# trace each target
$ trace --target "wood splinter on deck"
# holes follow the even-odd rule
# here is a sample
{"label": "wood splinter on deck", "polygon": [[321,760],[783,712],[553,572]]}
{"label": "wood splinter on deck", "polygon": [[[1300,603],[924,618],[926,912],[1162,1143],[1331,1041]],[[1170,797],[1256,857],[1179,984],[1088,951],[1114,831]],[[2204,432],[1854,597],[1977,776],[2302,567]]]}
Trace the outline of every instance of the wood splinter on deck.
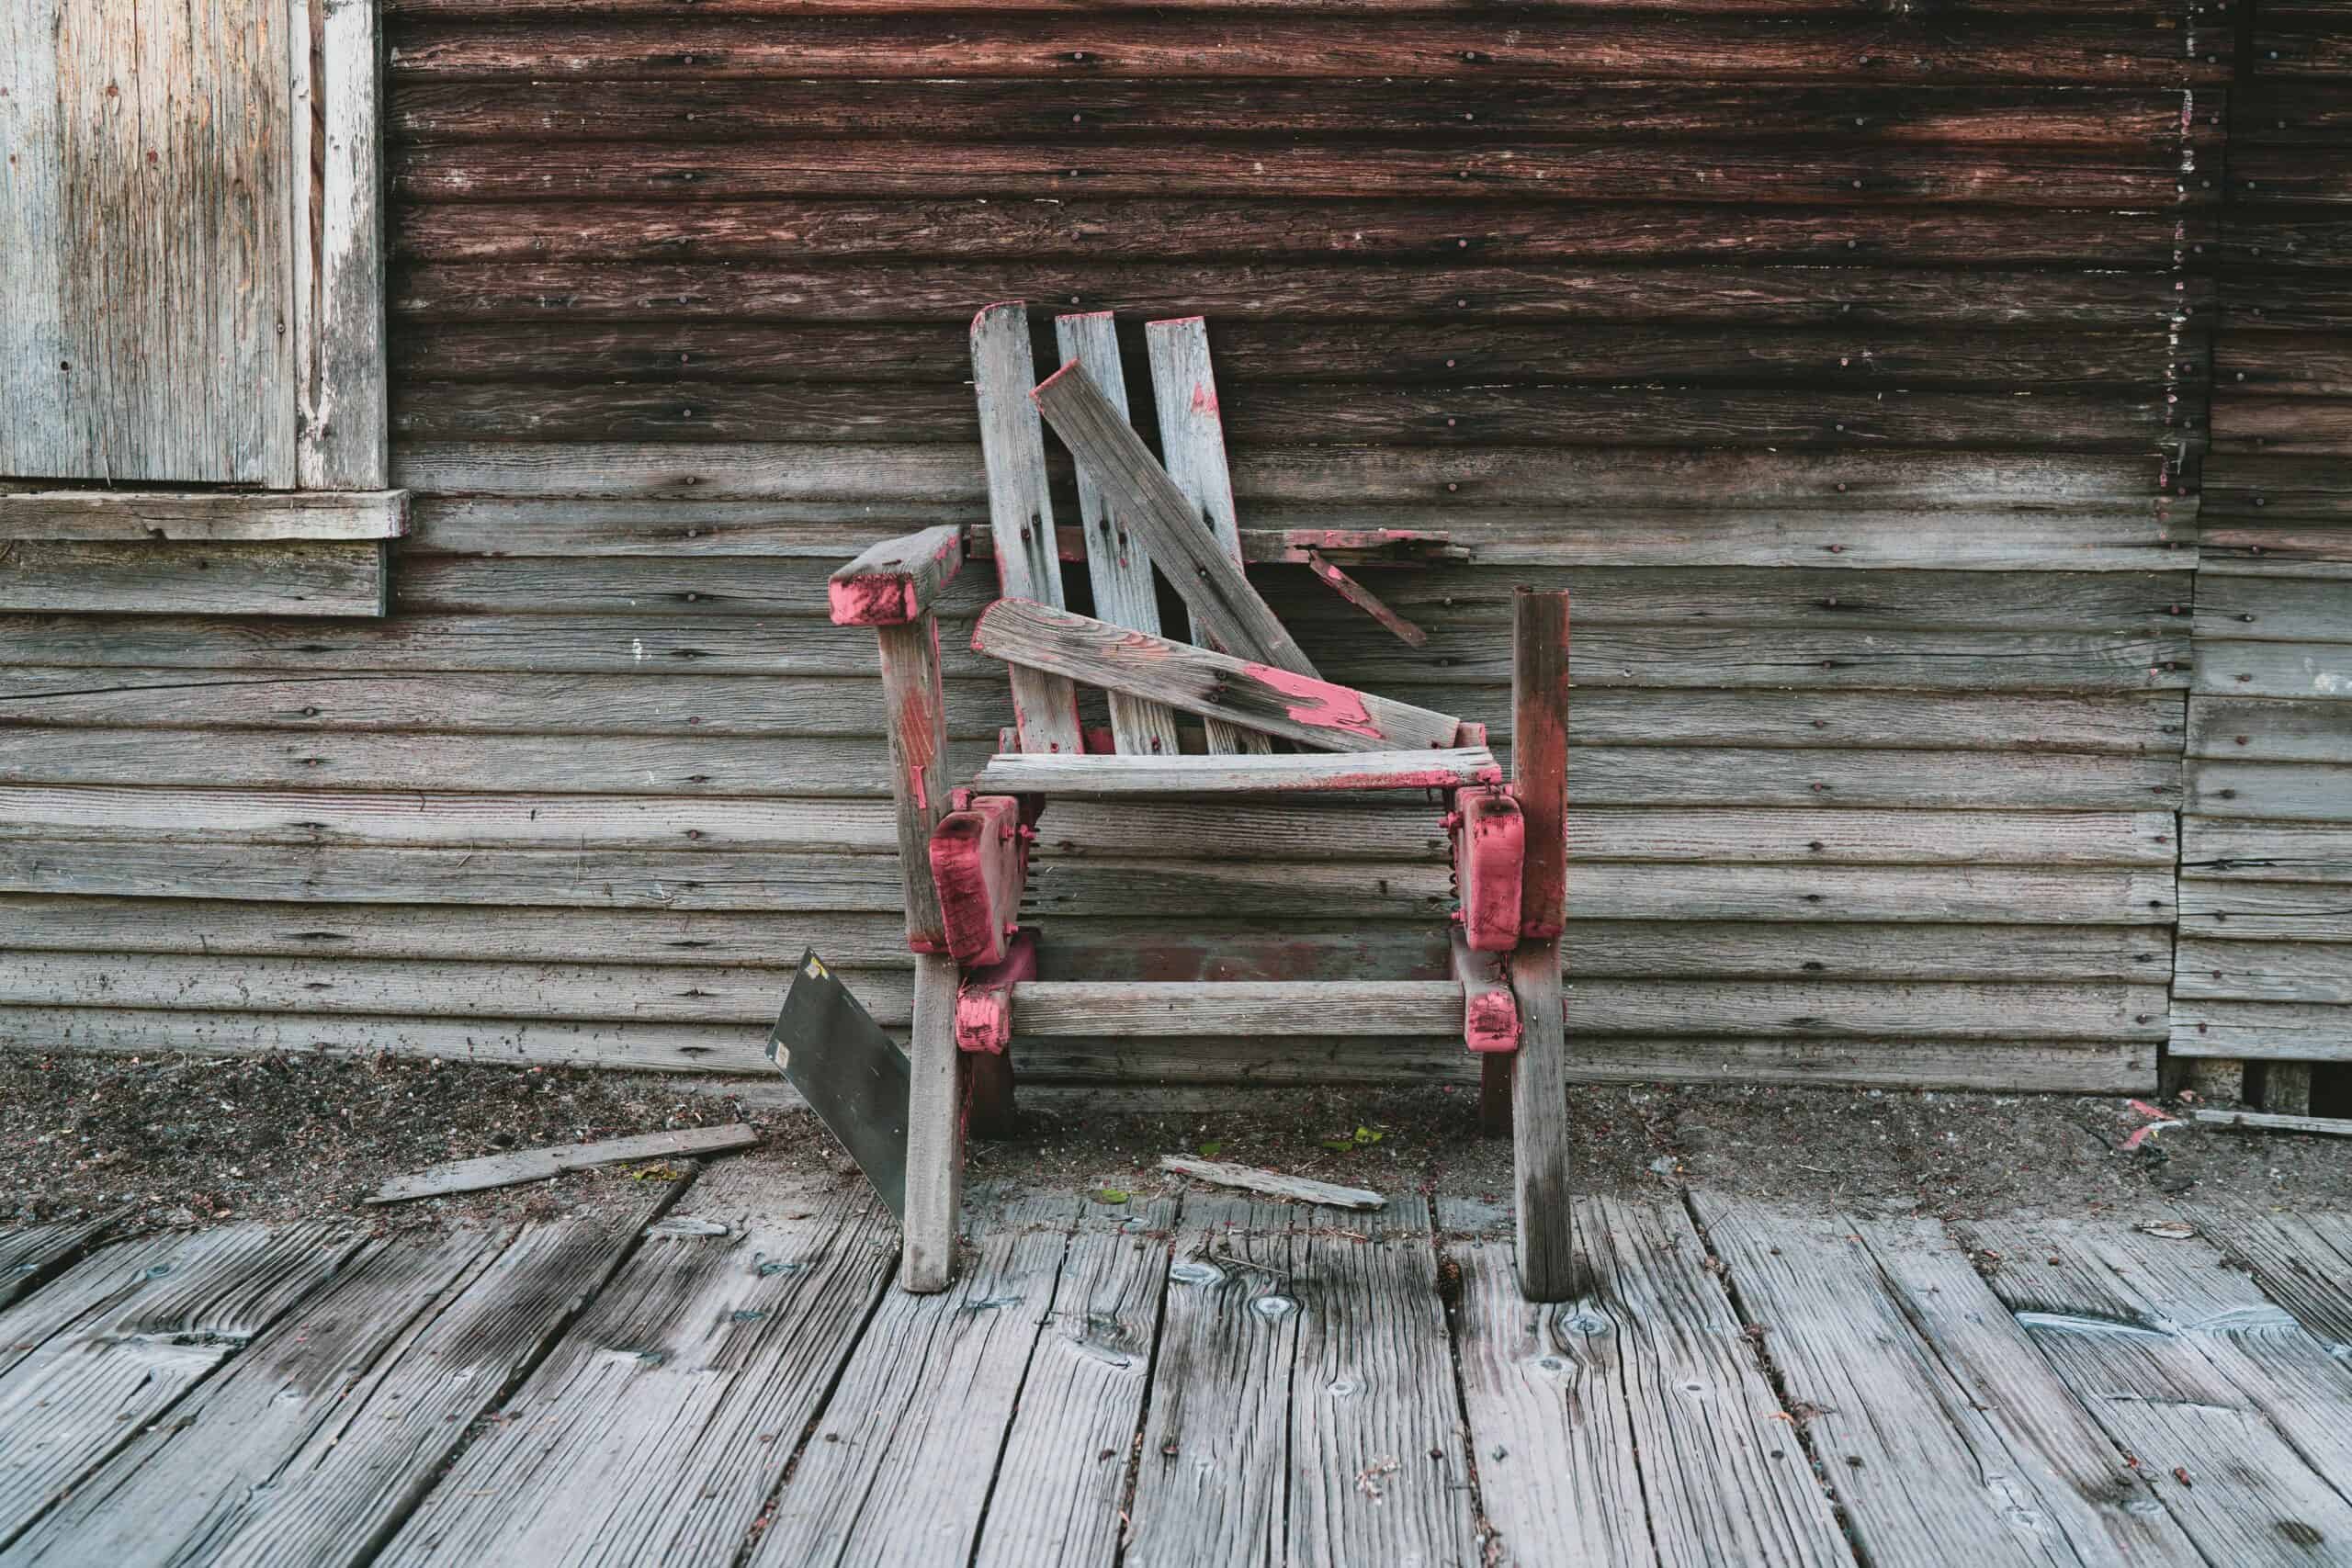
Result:
{"label": "wood splinter on deck", "polygon": [[444,1163],[391,1179],[365,1201],[382,1204],[493,1189],[548,1178],[569,1171],[634,1160],[725,1153],[756,1145],[760,1136],[751,1125],[739,1122],[710,1128],[639,1134],[590,1144],[557,1145]]}
{"label": "wood splinter on deck", "polygon": [[1375,1191],[1288,1176],[1242,1165],[1167,1155],[1159,1161],[1162,1169],[1209,1183],[1254,1191],[1286,1200],[1357,1210],[1375,1210],[1385,1206],[1385,1197]]}

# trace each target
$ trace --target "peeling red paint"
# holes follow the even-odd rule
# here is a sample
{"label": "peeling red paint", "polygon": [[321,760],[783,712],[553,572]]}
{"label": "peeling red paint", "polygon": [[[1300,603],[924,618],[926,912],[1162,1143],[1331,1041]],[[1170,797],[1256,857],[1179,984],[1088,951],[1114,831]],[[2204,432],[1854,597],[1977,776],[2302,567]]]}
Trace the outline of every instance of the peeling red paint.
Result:
{"label": "peeling red paint", "polygon": [[1192,393],[1191,407],[1193,412],[1213,418],[1216,417],[1219,412],[1218,399],[1213,384],[1204,381],[1196,384]]}
{"label": "peeling red paint", "polygon": [[1012,987],[1018,983],[1036,978],[1036,952],[1034,932],[1023,931],[1012,933],[1001,960],[967,974],[959,985],[955,1015],[955,1032],[958,1049],[967,1053],[1002,1055],[1008,1050],[1012,1032]]}
{"label": "peeling red paint", "polygon": [[941,819],[929,842],[929,859],[941,907],[947,947],[958,962],[968,966],[993,964],[1003,957],[1012,919],[1025,879],[1028,840],[1020,831],[1020,805],[1012,796],[989,795],[975,798],[969,808],[953,812]]}
{"label": "peeling red paint", "polygon": [[901,625],[914,621],[920,614],[914,582],[909,576],[891,574],[832,580],[828,584],[829,614],[833,624],[845,626],[876,626]]}
{"label": "peeling red paint", "polygon": [[1376,739],[1387,739],[1375,725],[1367,710],[1363,694],[1351,688],[1262,664],[1247,663],[1243,672],[1289,699],[1285,709],[1292,721],[1310,727],[1334,728]]}
{"label": "peeling red paint", "polygon": [[1464,792],[1459,796],[1460,812],[1452,828],[1452,851],[1465,939],[1474,952],[1502,953],[1515,949],[1520,936],[1525,841],[1525,819],[1516,800],[1498,791]]}
{"label": "peeling red paint", "polygon": [[1517,1050],[1521,1033],[1520,1014],[1510,993],[1506,990],[1482,992],[1469,998],[1465,1010],[1464,1038],[1468,1050],[1479,1054],[1507,1053]]}

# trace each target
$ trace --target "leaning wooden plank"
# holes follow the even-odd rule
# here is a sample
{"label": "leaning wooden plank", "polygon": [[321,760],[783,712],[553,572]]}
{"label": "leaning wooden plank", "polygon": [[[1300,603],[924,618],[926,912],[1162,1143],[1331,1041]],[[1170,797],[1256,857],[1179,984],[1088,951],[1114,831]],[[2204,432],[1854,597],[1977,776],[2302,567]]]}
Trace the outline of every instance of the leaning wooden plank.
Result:
{"label": "leaning wooden plank", "polygon": [[1293,1269],[1313,1307],[1302,1313],[1291,1404],[1287,1561],[1293,1563],[1467,1563],[1475,1561],[1476,1524],[1472,1506],[1471,1461],[1453,1379],[1453,1348],[1431,1239],[1428,1201],[1418,1193],[1397,1198],[1362,1220],[1308,1211],[1297,1214],[1292,1246]]}
{"label": "leaning wooden plank", "polygon": [[1109,1564],[1117,1558],[1127,1471],[1151,1375],[1168,1262],[1162,1239],[1174,1226],[1181,1200],[1170,1198],[1117,1207],[1089,1203],[1082,1212],[1061,1264],[1049,1314],[1034,1348],[987,1505],[974,1568],[1034,1568],[1040,1564]]}
{"label": "leaning wooden plank", "polygon": [[[321,1224],[274,1229],[255,1224],[229,1225],[187,1238],[126,1295],[104,1301],[40,1341],[0,1373],[0,1430],[40,1433],[39,1442],[12,1444],[9,1464],[0,1470],[0,1539],[14,1537],[118,1450],[129,1435],[162,1415],[372,1245],[339,1225]],[[18,1308],[38,1306],[39,1294]]]}
{"label": "leaning wooden plank", "polygon": [[[604,1263],[611,1280],[568,1285],[546,1258],[550,1292],[592,1296],[584,1313],[516,1389],[512,1387],[376,1562],[402,1567],[455,1562],[582,1562],[620,1551],[635,1562],[728,1562],[755,1527],[808,1423],[820,1411],[889,1280],[894,1239],[888,1211],[860,1183],[813,1190],[758,1163],[733,1162],[701,1179],[630,1255]],[[355,1412],[344,1441],[371,1441],[368,1420]],[[297,1551],[266,1557],[257,1547],[243,1563],[309,1562]],[[436,1336],[418,1347],[466,1352],[470,1341]],[[356,1557],[367,1532],[356,1530],[346,1552]],[[300,1540],[290,1518],[282,1525],[288,1545]]]}
{"label": "leaning wooden plank", "polygon": [[[991,305],[974,316],[970,342],[991,534],[1001,588],[1005,594],[1059,607],[1063,598],[1042,430],[1031,390],[1035,379],[1025,306],[1018,302]],[[1014,712],[1024,751],[1081,753],[1083,749],[1074,686],[1066,677],[1018,669],[1012,675]]]}
{"label": "leaning wooden plank", "polygon": [[1078,365],[1071,363],[1035,389],[1035,404],[1145,545],[1193,614],[1195,632],[1234,655],[1311,678],[1316,670],[1246,577],[1244,571],[1199,525],[1198,513],[1127,423]]}
{"label": "leaning wooden plank", "polygon": [[[1161,629],[1152,559],[1145,545],[1104,497],[1091,470],[1081,464],[1077,470],[1077,491],[1091,588],[1098,617],[1110,623],[1156,636]],[[1056,317],[1057,348],[1062,362],[1079,364],[1125,421],[1130,415],[1114,314],[1102,311]],[[1161,703],[1114,691],[1107,696],[1117,751],[1127,754],[1174,755],[1179,750],[1175,714]]]}
{"label": "leaning wooden plank", "polygon": [[0,611],[41,611],[83,614],[317,616],[382,616],[389,587],[383,543],[378,540],[176,542],[15,540],[0,557]]}
{"label": "leaning wooden plank", "polygon": [[970,1561],[1002,1447],[1044,1325],[1053,1307],[1080,1202],[1070,1198],[1037,1197],[1012,1201],[976,1224],[972,1261],[956,1291],[939,1297],[889,1292],[867,1325],[747,1557],[745,1568],[793,1568],[820,1561],[842,1568],[889,1568],[907,1563],[959,1563]]}
{"label": "leaning wooden plank", "polygon": [[2207,1109],[2197,1109],[2190,1113],[2196,1123],[2229,1130],[2272,1132],[2352,1137],[2352,1119]]}
{"label": "leaning wooden plank", "polygon": [[1499,771],[1488,750],[1479,748],[1443,750],[1157,759],[1044,756],[1003,752],[992,757],[975,777],[973,787],[992,792],[1101,799],[1171,795],[1444,789],[1498,782]]}
{"label": "leaning wooden plank", "polygon": [[1377,1191],[1290,1176],[1238,1164],[1176,1156],[1163,1156],[1159,1168],[1199,1181],[1257,1192],[1285,1201],[1365,1211],[1381,1209],[1387,1201]]}
{"label": "leaning wooden plank", "polygon": [[409,491],[380,491],[343,492],[232,491],[195,492],[69,491],[0,492],[0,540],[50,540],[176,542],[370,540],[401,536],[409,531]]}
{"label": "leaning wooden plank", "polygon": [[745,1122],[716,1127],[641,1134],[580,1145],[556,1145],[446,1163],[390,1180],[366,1201],[373,1205],[487,1190],[548,1179],[565,1172],[620,1162],[713,1155],[751,1146],[760,1141],[757,1132]]}
{"label": "leaning wooden plank", "polygon": [[1444,1033],[1459,1028],[1464,998],[1458,982],[1448,981],[1167,982],[1031,981],[1014,986],[1012,1028],[1016,1035],[1215,1036],[1241,1034],[1402,1035]]}
{"label": "leaning wooden plank", "polygon": [[934,607],[944,588],[956,577],[963,562],[965,528],[943,525],[910,535],[879,541],[831,574],[827,586],[830,617],[836,626],[892,626],[911,623]]}
{"label": "leaning wooden plank", "polygon": [[1155,1375],[1137,1461],[1125,1561],[1134,1563],[1278,1563],[1287,1561],[1284,1544],[1290,1439],[1288,1414],[1303,1313],[1323,1310],[1317,1296],[1302,1292],[1295,1274],[1291,1211],[1282,1206],[1241,1198],[1187,1197],[1182,1222],[1172,1242]]}
{"label": "leaning wooden plank", "polygon": [[967,1073],[955,1034],[959,974],[953,959],[944,954],[917,954],[911,1036],[908,1051],[910,1073],[900,1283],[908,1292],[930,1293],[945,1290],[954,1277],[958,1228],[961,1221],[965,1123],[963,1090]]}
{"label": "leaning wooden plank", "polygon": [[1328,750],[1397,750],[1453,745],[1461,726],[1459,718],[1258,662],[1124,628],[1080,615],[1008,598],[985,610],[974,629],[973,649],[1018,666],[1049,670],[1110,691],[1153,698],[1186,711],[1221,718]]}
{"label": "leaning wooden plank", "polygon": [[[1157,417],[1167,474],[1228,558],[1238,566],[1244,559],[1204,320],[1193,317],[1148,322],[1146,335]],[[1216,754],[1263,753],[1272,750],[1269,736],[1214,717],[1206,724],[1209,750]]]}

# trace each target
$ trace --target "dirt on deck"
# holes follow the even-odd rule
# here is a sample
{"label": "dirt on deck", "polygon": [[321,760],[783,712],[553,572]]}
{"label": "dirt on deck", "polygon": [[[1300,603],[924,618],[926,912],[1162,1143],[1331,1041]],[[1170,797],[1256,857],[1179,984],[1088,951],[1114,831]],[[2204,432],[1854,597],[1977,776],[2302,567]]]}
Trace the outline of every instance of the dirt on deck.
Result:
{"label": "dirt on deck", "polygon": [[[0,1055],[0,1224],[107,1213],[141,1227],[349,1215],[387,1228],[556,1210],[617,1200],[650,1171],[623,1167],[485,1193],[370,1210],[362,1201],[387,1179],[440,1162],[517,1149],[748,1119],[763,1134],[753,1157],[803,1179],[856,1180],[855,1171],[808,1113],[778,1108],[776,1086],[763,1080],[732,1085],[555,1068],[472,1066],[405,1058],[39,1055]],[[2126,1145],[2150,1118],[2125,1099],[1879,1090],[1645,1087],[1574,1090],[1576,1190],[1626,1195],[1687,1182],[1760,1196],[1960,1217],[2026,1207],[2065,1213],[2173,1200],[2352,1206],[2352,1141],[2170,1127]],[[1107,1097],[1032,1094],[1015,1139],[973,1145],[973,1178],[1088,1191],[1109,1202],[1161,1190],[1160,1155],[1189,1152],[1362,1187],[1507,1200],[1511,1186],[1509,1143],[1477,1137],[1474,1096],[1454,1089],[1363,1091],[1321,1088],[1206,1094],[1181,1111],[1136,1111]]]}

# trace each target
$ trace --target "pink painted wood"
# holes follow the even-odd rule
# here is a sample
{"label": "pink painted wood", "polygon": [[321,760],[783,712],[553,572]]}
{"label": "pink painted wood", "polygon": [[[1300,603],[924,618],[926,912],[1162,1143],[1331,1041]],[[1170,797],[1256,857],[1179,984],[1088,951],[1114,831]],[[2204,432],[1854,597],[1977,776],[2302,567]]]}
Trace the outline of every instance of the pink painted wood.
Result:
{"label": "pink painted wood", "polygon": [[958,574],[965,556],[965,532],[957,526],[943,525],[872,546],[854,560],[832,573],[827,585],[830,617],[836,626],[888,626],[911,624],[932,606],[942,589]]}
{"label": "pink painted wood", "polygon": [[1012,1032],[1012,1003],[1013,984],[1036,978],[1036,948],[1034,931],[1021,931],[1009,940],[1004,956],[992,964],[967,971],[959,985],[956,1015],[956,1040],[960,1051],[970,1054],[1003,1055],[1008,1052]]}
{"label": "pink painted wood", "polygon": [[981,795],[946,815],[932,833],[928,849],[933,877],[938,891],[947,951],[966,968],[995,964],[1004,959],[1025,880],[1031,831],[1023,825],[1019,802],[1010,795]]}
{"label": "pink painted wood", "polygon": [[1520,938],[1526,822],[1517,801],[1500,786],[1461,790],[1447,818],[1463,931],[1472,950],[1483,953],[1507,953],[1516,946]]}

